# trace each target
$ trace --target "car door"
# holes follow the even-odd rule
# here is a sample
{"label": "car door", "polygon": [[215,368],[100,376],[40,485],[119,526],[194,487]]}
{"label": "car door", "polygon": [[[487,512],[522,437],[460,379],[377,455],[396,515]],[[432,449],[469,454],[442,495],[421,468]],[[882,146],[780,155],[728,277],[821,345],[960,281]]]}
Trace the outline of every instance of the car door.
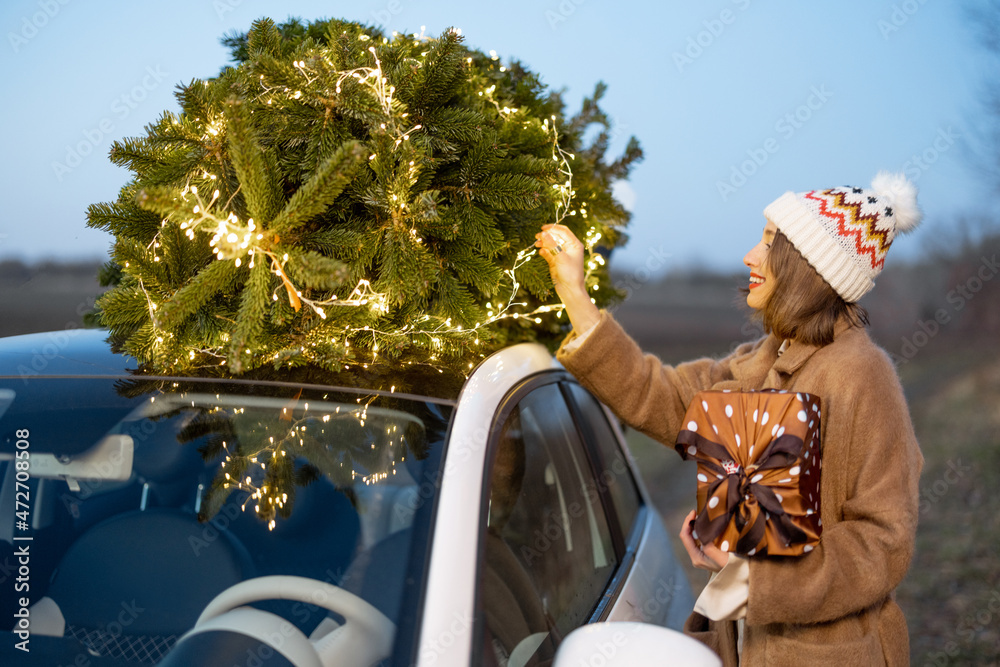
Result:
{"label": "car door", "polygon": [[679,630],[693,608],[694,601],[684,569],[674,556],[674,549],[658,511],[649,501],[638,473],[624,446],[624,437],[612,414],[578,383],[568,381],[563,383],[572,407],[576,409],[577,421],[584,439],[595,458],[598,482],[610,503],[609,516],[618,523],[618,532],[624,539],[621,564],[608,588],[608,604],[598,620],[617,621],[638,621],[660,625]]}
{"label": "car door", "polygon": [[501,405],[491,430],[482,510],[475,638],[473,645],[473,663],[520,666],[545,663],[551,659],[561,639],[578,626],[599,619],[606,613],[622,570],[625,542],[620,517],[634,517],[638,507],[638,494],[618,489],[617,494],[632,501],[623,501],[620,516],[609,488],[618,484],[613,474],[603,476],[600,455],[587,441],[588,428],[573,400],[571,386],[565,373],[545,373],[518,386]]}

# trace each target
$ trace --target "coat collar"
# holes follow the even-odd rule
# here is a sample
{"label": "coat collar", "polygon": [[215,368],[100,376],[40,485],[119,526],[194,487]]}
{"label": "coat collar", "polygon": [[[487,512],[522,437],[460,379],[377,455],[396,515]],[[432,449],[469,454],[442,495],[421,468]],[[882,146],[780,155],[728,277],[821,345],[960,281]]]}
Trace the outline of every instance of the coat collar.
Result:
{"label": "coat collar", "polygon": [[[813,354],[822,347],[799,342],[793,339],[785,352],[774,362],[774,369],[782,373],[791,374],[795,372],[804,365]],[[846,332],[855,326],[845,317],[841,317],[834,326],[834,340],[838,339]]]}
{"label": "coat collar", "polygon": [[[822,346],[812,345],[792,340],[780,357],[777,353],[782,341],[771,333],[753,351],[741,358],[734,360],[731,368],[734,378],[745,388],[755,388],[764,386],[766,378],[772,369],[782,374],[791,375],[798,371]],[[854,327],[847,318],[841,318],[836,324],[834,330],[834,338],[837,339]]]}

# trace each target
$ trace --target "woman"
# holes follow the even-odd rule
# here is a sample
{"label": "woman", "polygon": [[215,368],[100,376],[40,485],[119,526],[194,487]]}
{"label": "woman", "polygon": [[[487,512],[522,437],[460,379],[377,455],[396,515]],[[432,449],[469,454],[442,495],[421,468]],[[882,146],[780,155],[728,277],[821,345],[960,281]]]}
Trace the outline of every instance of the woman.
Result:
{"label": "woman", "polygon": [[702,359],[671,367],[642,352],[607,312],[597,311],[584,285],[583,246],[563,225],[546,225],[536,239],[574,329],[556,355],[566,368],[626,422],[662,443],[673,445],[688,405],[697,392],[708,389],[742,391],[778,389],[819,395],[823,407],[821,515],[823,532],[818,547],[802,556],[742,558],[721,551],[711,544],[698,545],[685,519],[680,536],[695,566],[713,572],[713,578],[699,599],[685,629],[717,651],[726,665],[906,665],[909,659],[907,627],[892,593],[907,571],[913,549],[918,507],[918,476],[923,463],[900,384],[888,356],[870,340],[864,328],[868,316],[856,302],[872,287],[895,233],[911,231],[920,221],[915,188],[900,175],[880,173],[869,189],[846,187],[783,195],[764,210],[766,222],[761,240],[743,259],[751,271],[746,299],[769,335],[741,346],[722,360]]}

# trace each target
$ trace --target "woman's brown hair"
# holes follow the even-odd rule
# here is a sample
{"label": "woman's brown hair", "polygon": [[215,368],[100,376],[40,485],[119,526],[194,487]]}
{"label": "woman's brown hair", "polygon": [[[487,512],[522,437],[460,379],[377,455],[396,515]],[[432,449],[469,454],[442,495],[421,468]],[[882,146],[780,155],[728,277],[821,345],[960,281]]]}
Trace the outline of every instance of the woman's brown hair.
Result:
{"label": "woman's brown hair", "polygon": [[868,315],[864,308],[855,303],[848,303],[825,281],[782,233],[777,231],[764,261],[775,283],[767,302],[758,313],[766,331],[782,339],[791,339],[808,344],[820,346],[833,342],[835,324],[843,316],[854,326],[868,325]]}

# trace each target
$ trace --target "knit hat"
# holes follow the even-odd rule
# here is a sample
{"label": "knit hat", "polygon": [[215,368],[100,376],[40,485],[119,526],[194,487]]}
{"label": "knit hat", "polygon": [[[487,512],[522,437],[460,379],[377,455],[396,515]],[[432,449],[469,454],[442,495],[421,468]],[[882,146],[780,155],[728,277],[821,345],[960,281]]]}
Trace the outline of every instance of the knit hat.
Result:
{"label": "knit hat", "polygon": [[787,192],[765,208],[764,216],[773,222],[825,281],[847,302],[856,302],[874,286],[874,279],[882,270],[886,254],[897,232],[906,233],[916,228],[922,217],[916,198],[916,187],[902,174],[880,172],[873,180],[870,189],[847,186],[801,193]]}

